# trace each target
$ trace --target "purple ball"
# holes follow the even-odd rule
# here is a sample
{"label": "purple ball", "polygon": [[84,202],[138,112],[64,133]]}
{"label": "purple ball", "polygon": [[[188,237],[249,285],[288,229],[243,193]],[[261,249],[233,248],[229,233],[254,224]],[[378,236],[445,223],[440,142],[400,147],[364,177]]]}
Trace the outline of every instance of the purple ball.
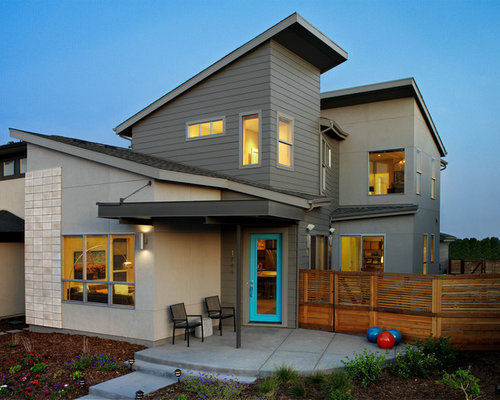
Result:
{"label": "purple ball", "polygon": [[376,327],[371,327],[367,330],[367,334],[366,335],[369,342],[376,343],[378,335],[382,332],[382,329],[378,327],[374,326]]}

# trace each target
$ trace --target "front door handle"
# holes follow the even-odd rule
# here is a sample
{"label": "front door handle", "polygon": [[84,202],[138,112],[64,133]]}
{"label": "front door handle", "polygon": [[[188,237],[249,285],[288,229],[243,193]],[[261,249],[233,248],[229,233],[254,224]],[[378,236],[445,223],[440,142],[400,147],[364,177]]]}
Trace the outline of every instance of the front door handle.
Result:
{"label": "front door handle", "polygon": [[249,293],[249,297],[252,298],[253,296],[253,279],[250,283]]}

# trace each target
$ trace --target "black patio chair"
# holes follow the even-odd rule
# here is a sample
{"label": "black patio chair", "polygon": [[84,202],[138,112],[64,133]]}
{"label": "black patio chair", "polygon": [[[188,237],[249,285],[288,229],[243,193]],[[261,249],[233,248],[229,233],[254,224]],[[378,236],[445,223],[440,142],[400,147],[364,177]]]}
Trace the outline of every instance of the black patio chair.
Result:
{"label": "black patio chair", "polygon": [[205,301],[208,313],[208,317],[214,319],[219,319],[219,326],[220,336],[222,336],[222,319],[233,318],[234,331],[236,332],[235,311],[234,307],[222,307],[219,300],[219,296],[211,296],[205,298]]}
{"label": "black patio chair", "polygon": [[[188,339],[187,340],[187,348],[190,344],[189,339],[189,334],[191,329],[196,327],[201,326],[202,342],[204,342],[203,321],[202,315],[187,315],[184,303],[179,303],[170,306],[170,309],[173,321],[173,344],[175,344],[175,334],[176,328],[184,329],[184,340]],[[188,318],[199,318],[199,321],[191,319]]]}

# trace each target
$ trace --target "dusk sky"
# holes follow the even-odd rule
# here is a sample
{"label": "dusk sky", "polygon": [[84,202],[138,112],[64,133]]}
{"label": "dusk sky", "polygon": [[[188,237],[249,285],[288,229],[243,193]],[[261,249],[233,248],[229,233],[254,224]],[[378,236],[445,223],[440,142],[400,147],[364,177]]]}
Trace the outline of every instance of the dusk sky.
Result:
{"label": "dusk sky", "polygon": [[415,78],[448,153],[445,159],[449,164],[441,176],[441,231],[460,237],[500,237],[500,13],[500,1],[241,1],[46,1],[14,1],[2,0],[0,6],[0,145],[11,141],[8,127],[48,134],[55,134],[126,147],[129,143],[115,135],[112,128],[219,59],[294,12],[298,13],[347,52],[350,59],[322,76],[322,92],[409,77]]}

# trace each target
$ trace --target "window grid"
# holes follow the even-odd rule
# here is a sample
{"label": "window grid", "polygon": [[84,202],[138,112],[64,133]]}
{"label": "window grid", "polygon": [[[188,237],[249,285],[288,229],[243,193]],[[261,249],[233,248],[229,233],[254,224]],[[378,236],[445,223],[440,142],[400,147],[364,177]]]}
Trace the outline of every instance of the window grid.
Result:
{"label": "window grid", "polygon": [[291,168],[293,164],[293,120],[289,118],[280,115],[278,118],[278,166],[284,167]]}
{"label": "window grid", "polygon": [[321,142],[321,191],[323,195],[326,190],[326,174],[327,168],[331,168],[331,159],[332,157],[331,152],[331,148],[327,142],[323,136]]}
{"label": "window grid", "polygon": [[431,198],[434,199],[435,199],[436,184],[436,159],[433,158],[432,161],[431,168],[432,172],[431,187]]}
{"label": "window grid", "polygon": [[421,185],[422,165],[422,154],[420,149],[416,149],[416,194],[421,194]]}
{"label": "window grid", "polygon": [[212,137],[216,135],[220,135],[224,134],[225,124],[224,118],[214,118],[195,122],[187,124],[187,139],[196,139],[208,137]]}

